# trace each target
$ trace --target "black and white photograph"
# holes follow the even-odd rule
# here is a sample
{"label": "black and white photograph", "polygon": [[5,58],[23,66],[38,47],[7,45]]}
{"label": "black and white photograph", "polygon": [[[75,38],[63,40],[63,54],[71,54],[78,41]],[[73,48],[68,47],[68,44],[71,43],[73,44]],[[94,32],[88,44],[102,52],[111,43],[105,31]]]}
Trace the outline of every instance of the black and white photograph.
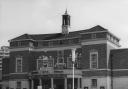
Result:
{"label": "black and white photograph", "polygon": [[128,89],[128,0],[0,0],[0,89]]}

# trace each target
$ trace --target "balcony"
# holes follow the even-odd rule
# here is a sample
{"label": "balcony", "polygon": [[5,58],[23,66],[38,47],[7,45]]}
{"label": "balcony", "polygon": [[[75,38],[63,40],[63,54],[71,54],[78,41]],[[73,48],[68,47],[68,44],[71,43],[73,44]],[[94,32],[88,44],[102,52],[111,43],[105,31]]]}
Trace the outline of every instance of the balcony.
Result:
{"label": "balcony", "polygon": [[[41,68],[42,69],[38,70],[38,73],[41,75],[56,74],[64,74],[68,75],[72,77],[72,69],[62,69],[64,70],[59,69],[47,68]],[[75,75],[82,75],[82,71],[77,69],[75,69]]]}
{"label": "balcony", "polygon": [[55,40],[41,41],[38,42],[38,46],[36,47],[50,47],[59,46],[70,45],[74,45],[79,44],[80,41],[79,38],[75,38],[71,39],[65,39]]}
{"label": "balcony", "polygon": [[56,69],[65,69],[66,68],[66,64],[64,63],[56,63],[55,67],[53,68]]}

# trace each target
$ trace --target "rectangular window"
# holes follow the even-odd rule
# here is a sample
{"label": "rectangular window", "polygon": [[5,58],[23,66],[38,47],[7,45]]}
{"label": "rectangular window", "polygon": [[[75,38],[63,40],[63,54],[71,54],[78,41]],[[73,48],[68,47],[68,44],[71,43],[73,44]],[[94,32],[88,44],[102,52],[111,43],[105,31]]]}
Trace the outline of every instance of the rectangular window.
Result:
{"label": "rectangular window", "polygon": [[53,67],[54,65],[54,58],[45,56],[44,58],[37,59],[37,69],[40,69],[42,67],[46,68],[47,67]]}
{"label": "rectangular window", "polygon": [[92,87],[97,87],[97,79],[92,79]]}
{"label": "rectangular window", "polygon": [[54,67],[54,58],[50,57],[48,61],[48,67]]}
{"label": "rectangular window", "polygon": [[17,81],[17,88],[15,89],[21,89],[21,81]]}
{"label": "rectangular window", "polygon": [[67,68],[72,68],[73,67],[72,58],[73,57],[68,57],[67,60]]}
{"label": "rectangular window", "polygon": [[43,64],[43,60],[41,59],[37,59],[37,69],[40,69],[41,68]]}
{"label": "rectangular window", "polygon": [[22,72],[22,57],[18,57],[17,59],[16,57],[16,72]]}
{"label": "rectangular window", "polygon": [[90,55],[90,67],[91,69],[95,69],[98,68],[98,52],[91,52]]}
{"label": "rectangular window", "polygon": [[63,59],[64,55],[64,51],[62,50],[63,51],[58,51],[57,54],[58,59],[57,57],[57,63],[64,63],[64,57]]}

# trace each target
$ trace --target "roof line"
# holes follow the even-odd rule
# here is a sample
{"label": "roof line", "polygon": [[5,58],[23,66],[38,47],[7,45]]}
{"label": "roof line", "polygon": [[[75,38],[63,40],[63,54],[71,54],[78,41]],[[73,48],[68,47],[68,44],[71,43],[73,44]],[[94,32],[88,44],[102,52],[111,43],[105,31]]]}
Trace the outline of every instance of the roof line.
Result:
{"label": "roof line", "polygon": [[17,41],[23,41],[28,40],[37,41],[33,39],[21,39],[19,40],[8,40],[8,42]]}
{"label": "roof line", "polygon": [[97,31],[95,32],[90,32],[80,33],[81,34],[85,34],[94,33],[105,32],[109,32],[107,31]]}

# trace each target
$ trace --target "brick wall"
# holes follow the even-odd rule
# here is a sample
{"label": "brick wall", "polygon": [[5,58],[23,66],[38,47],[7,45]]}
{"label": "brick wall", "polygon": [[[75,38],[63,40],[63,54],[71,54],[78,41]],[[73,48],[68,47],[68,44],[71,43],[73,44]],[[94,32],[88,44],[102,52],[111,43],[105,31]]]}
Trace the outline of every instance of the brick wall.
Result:
{"label": "brick wall", "polygon": [[107,54],[106,56],[107,52],[106,54],[107,50],[107,47],[106,46],[108,45],[104,44],[96,44],[94,45],[83,45],[82,48],[82,54],[81,67],[85,69],[89,69],[90,67],[90,50],[93,50],[94,49],[98,51],[98,68],[100,69],[108,67],[107,66]]}

